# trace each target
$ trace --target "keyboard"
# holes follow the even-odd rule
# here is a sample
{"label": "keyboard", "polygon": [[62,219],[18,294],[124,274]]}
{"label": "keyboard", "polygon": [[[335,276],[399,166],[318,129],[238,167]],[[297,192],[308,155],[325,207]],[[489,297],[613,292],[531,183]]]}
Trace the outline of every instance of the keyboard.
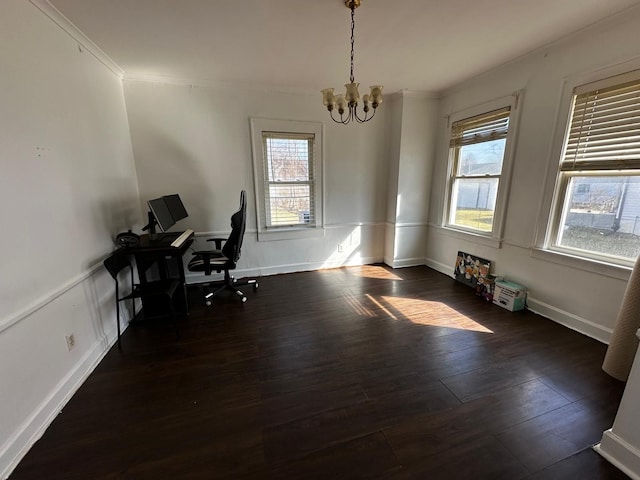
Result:
{"label": "keyboard", "polygon": [[176,247],[177,248],[183,246],[181,245],[195,233],[192,229],[187,229],[174,240],[171,244],[172,247]]}

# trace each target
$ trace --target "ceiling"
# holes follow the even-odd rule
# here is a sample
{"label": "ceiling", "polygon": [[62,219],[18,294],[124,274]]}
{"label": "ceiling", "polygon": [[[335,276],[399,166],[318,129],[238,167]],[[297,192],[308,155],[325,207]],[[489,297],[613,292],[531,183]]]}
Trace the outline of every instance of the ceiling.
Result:
{"label": "ceiling", "polygon": [[[319,90],[326,87],[341,88],[349,80],[350,12],[340,0],[48,0],[64,15],[121,67],[129,78],[165,76],[194,82],[243,84],[277,89]],[[640,4],[639,0],[364,0],[355,15],[355,79],[364,86],[384,84],[386,94],[403,89],[436,92],[553,42],[603,19]]]}

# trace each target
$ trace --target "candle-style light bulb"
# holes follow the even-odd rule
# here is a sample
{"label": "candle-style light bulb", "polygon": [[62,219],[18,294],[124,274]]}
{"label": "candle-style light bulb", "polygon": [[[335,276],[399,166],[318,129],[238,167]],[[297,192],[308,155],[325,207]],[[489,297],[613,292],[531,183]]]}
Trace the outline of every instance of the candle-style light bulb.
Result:
{"label": "candle-style light bulb", "polygon": [[381,104],[383,100],[382,97],[382,90],[383,86],[381,85],[374,85],[369,88],[371,89],[370,96],[373,108],[377,108],[377,106]]}
{"label": "candle-style light bulb", "polygon": [[339,114],[342,115],[346,109],[347,103],[344,96],[345,95],[339,94],[335,96],[335,104]]}
{"label": "candle-style light bulb", "polygon": [[335,101],[334,88],[326,88],[321,91],[321,92],[323,96],[323,103],[327,108],[330,112],[334,109]]}

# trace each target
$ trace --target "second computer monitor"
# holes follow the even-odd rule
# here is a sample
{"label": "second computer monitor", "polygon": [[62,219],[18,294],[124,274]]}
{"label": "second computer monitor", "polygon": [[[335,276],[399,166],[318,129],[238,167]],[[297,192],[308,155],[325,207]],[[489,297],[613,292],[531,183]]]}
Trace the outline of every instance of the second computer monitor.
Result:
{"label": "second computer monitor", "polygon": [[175,222],[176,222],[189,216],[185,207],[178,194],[173,194],[161,197],[164,199],[169,211],[171,214]]}
{"label": "second computer monitor", "polygon": [[153,222],[158,225],[161,231],[166,232],[169,228],[175,224],[173,217],[163,197],[154,199],[147,201],[152,217],[150,217],[150,226],[153,227]]}
{"label": "second computer monitor", "polygon": [[[178,194],[172,194],[150,200],[147,202],[154,221],[159,227],[161,231],[165,232],[170,228],[178,221],[187,217],[188,214]],[[154,222],[150,218],[150,226]]]}

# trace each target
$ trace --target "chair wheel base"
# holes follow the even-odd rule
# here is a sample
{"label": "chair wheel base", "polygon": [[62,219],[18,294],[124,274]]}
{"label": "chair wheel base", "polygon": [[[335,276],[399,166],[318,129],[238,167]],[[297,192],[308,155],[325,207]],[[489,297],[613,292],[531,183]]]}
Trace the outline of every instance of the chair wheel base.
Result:
{"label": "chair wheel base", "polygon": [[242,303],[247,302],[247,297],[243,291],[239,290],[238,286],[245,285],[251,285],[255,292],[259,286],[258,281],[254,279],[248,279],[243,281],[239,281],[230,276],[224,280],[223,284],[214,290],[208,290],[204,297],[204,302],[207,307],[209,307],[213,305],[215,297],[222,292],[226,292],[237,295]]}

